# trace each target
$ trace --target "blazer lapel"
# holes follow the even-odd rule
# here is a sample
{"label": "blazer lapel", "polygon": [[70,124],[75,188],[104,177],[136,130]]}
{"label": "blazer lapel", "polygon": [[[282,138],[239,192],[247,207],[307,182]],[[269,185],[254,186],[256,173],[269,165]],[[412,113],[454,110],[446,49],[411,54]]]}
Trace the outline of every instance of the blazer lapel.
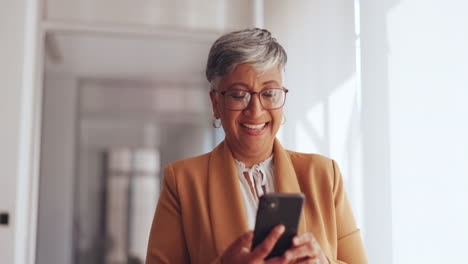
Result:
{"label": "blazer lapel", "polygon": [[[225,141],[217,146],[212,152],[210,158],[208,171],[209,175],[208,180],[208,199],[211,225],[213,232],[214,245],[217,251],[218,255],[222,255],[225,249],[240,235],[248,230],[247,220],[238,178],[237,173],[237,169],[229,147]],[[274,146],[274,172],[276,192],[285,193],[300,193],[301,191],[295,171],[289,155],[281,145],[277,139],[275,139]],[[299,226],[298,235],[307,231],[305,216],[302,212]]]}
{"label": "blazer lapel", "polygon": [[[301,191],[296,173],[289,155],[276,138],[274,144],[274,170],[275,186],[276,192],[283,193],[301,193]],[[307,231],[307,229],[304,212],[302,212],[299,225],[298,234],[301,234]]]}
{"label": "blazer lapel", "polygon": [[248,230],[247,220],[237,174],[237,169],[231,152],[225,140],[215,148],[211,154],[209,163],[208,194],[210,217],[213,234],[214,244],[217,251],[218,255],[222,255],[225,249],[240,235]]}

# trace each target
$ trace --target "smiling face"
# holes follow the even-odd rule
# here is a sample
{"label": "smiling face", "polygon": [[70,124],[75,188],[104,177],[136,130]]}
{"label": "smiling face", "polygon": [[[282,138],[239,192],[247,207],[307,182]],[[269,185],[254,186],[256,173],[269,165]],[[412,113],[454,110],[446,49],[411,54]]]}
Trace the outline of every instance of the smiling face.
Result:
{"label": "smiling face", "polygon": [[[224,130],[226,135],[226,140],[235,158],[245,163],[248,167],[261,162],[268,158],[272,154],[273,148],[273,143],[282,121],[283,113],[283,108],[271,110],[264,109],[260,102],[258,94],[252,95],[250,103],[246,109],[241,111],[226,110],[224,96],[218,93],[211,92],[210,95],[215,118],[220,118]],[[220,80],[216,88],[220,91],[241,90],[256,92],[271,88],[282,88],[282,76],[280,70],[276,67],[270,69],[261,73],[257,72],[248,64],[239,64],[234,71]]]}

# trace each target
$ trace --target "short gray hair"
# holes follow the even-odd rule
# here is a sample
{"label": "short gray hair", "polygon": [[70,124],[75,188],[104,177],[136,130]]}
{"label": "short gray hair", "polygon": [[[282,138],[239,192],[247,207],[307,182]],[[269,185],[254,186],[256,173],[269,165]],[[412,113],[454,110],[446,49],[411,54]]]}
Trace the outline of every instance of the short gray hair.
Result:
{"label": "short gray hair", "polygon": [[287,61],[287,54],[281,45],[272,37],[270,32],[265,29],[253,28],[232,32],[224,35],[217,39],[212,46],[209,53],[206,69],[206,79],[212,84],[219,79],[231,73],[237,65],[250,62],[256,71],[263,72],[277,65],[282,73],[283,72]]}

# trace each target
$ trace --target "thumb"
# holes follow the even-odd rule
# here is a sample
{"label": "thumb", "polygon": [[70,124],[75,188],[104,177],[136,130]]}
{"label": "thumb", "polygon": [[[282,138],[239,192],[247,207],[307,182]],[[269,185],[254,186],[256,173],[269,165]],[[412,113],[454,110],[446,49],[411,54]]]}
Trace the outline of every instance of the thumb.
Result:
{"label": "thumb", "polygon": [[253,231],[249,231],[244,233],[235,240],[226,250],[224,254],[225,255],[233,255],[237,253],[246,248],[250,244],[253,237]]}

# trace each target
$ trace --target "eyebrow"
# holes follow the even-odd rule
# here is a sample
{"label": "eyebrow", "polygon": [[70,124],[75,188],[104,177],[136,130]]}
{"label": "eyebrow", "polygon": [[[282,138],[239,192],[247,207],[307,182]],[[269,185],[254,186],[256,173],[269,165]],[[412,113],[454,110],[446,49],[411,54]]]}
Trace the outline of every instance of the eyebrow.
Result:
{"label": "eyebrow", "polygon": [[[231,84],[230,84],[228,88],[229,89],[230,89],[235,86],[242,86],[247,88],[251,87],[249,85],[241,82],[236,82]],[[262,85],[268,85],[266,84],[276,83],[278,86],[279,84],[278,82],[274,80],[270,80],[270,81],[263,82]]]}

